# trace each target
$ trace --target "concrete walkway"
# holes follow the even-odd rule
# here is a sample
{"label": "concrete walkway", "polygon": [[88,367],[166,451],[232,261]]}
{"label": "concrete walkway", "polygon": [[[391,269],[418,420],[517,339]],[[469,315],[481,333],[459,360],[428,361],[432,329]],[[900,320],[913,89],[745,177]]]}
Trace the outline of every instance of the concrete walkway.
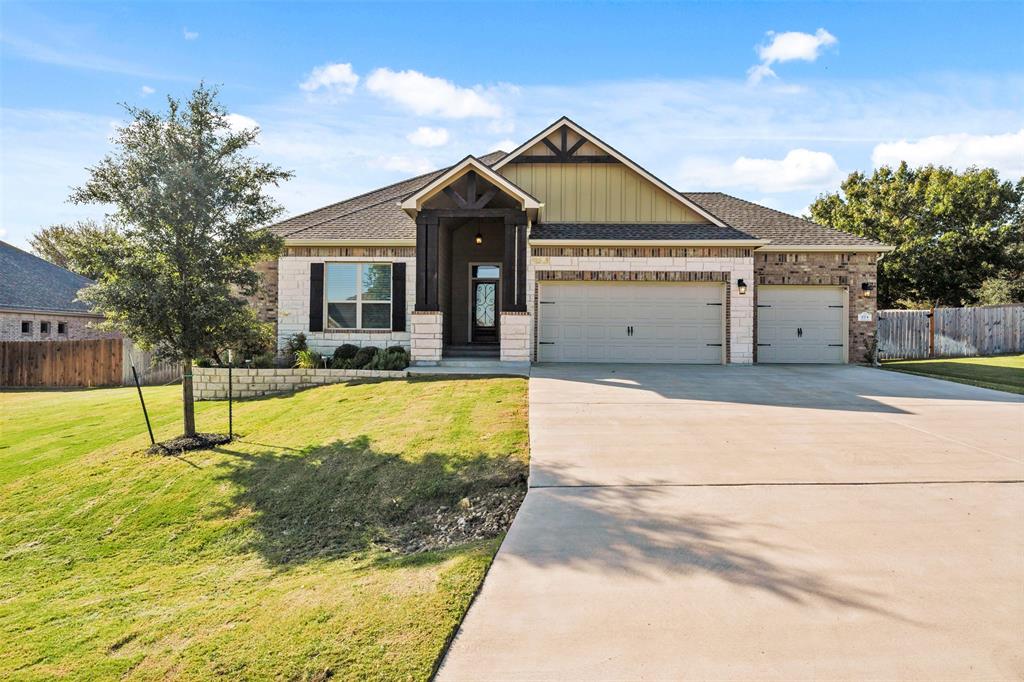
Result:
{"label": "concrete walkway", "polygon": [[1024,437],[1024,398],[946,382],[856,367],[680,367],[623,365],[535,367],[530,382],[531,490],[438,674],[439,680],[828,679],[1024,679]]}

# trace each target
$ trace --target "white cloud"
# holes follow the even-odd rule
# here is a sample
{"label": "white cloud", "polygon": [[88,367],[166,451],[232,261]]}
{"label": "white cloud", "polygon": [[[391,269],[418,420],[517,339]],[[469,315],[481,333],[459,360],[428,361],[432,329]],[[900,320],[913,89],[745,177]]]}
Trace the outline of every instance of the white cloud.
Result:
{"label": "white cloud", "polygon": [[257,121],[247,116],[235,113],[229,113],[226,117],[228,123],[232,131],[239,132],[243,130],[258,128],[259,124]]}
{"label": "white cloud", "polygon": [[322,88],[330,92],[349,94],[353,92],[360,79],[353,69],[351,63],[330,63],[315,67],[300,85],[301,89],[308,92],[314,92]]}
{"label": "white cloud", "polygon": [[6,237],[7,235],[7,231],[4,227],[0,227],[0,238]]}
{"label": "white cloud", "polygon": [[143,85],[140,90],[142,96],[147,96],[152,94],[156,92],[155,89],[147,85]]}
{"label": "white cloud", "polygon": [[775,64],[798,60],[802,61],[813,62],[819,57],[825,48],[835,45],[838,41],[836,37],[823,28],[819,28],[814,34],[798,32],[768,33],[768,42],[755,48],[762,62],[748,69],[748,78],[751,83],[758,83],[765,78],[777,76],[771,66]]}
{"label": "white cloud", "polygon": [[1015,133],[988,135],[976,135],[961,133],[929,136],[915,141],[902,140],[895,142],[877,144],[870,155],[875,166],[889,165],[896,166],[903,160],[912,166],[932,164],[951,166],[960,169],[972,166],[996,168],[1001,173],[1012,178],[1024,176],[1024,128]]}
{"label": "white cloud", "polygon": [[448,143],[450,138],[448,130],[444,128],[434,128],[426,126],[421,126],[405,137],[412,145],[427,147],[437,147],[442,146]]}
{"label": "white cloud", "polygon": [[199,33],[195,31],[191,31],[186,28],[183,28],[183,38],[187,41],[192,41],[196,40],[200,37]]}
{"label": "white cloud", "polygon": [[499,141],[491,145],[487,152],[494,151],[500,151],[510,152],[517,148],[524,141],[516,141],[508,138]]}
{"label": "white cloud", "polygon": [[411,157],[399,155],[391,155],[393,156],[380,157],[373,161],[373,165],[379,168],[390,171],[396,171],[413,175],[420,175],[428,172],[436,168],[436,164],[431,163],[428,159],[416,157]]}
{"label": "white cloud", "polygon": [[685,161],[679,178],[681,184],[706,188],[751,188],[761,192],[789,192],[801,190],[823,190],[839,182],[842,174],[835,160],[830,153],[799,148],[790,150],[782,159],[740,157],[730,164],[724,164],[708,158],[693,158]]}
{"label": "white cloud", "polygon": [[369,75],[366,85],[371,93],[392,101],[420,115],[434,115],[446,118],[458,119],[475,117],[496,118],[502,115],[501,107],[493,101],[490,93],[480,86],[472,88],[462,88],[442,78],[431,77],[413,70],[396,72],[386,68],[378,68]]}

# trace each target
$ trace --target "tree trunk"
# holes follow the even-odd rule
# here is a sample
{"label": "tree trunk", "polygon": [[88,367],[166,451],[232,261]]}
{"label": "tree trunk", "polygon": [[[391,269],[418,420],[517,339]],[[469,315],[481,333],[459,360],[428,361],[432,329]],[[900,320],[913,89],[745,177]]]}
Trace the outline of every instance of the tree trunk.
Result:
{"label": "tree trunk", "polygon": [[182,388],[183,404],[184,434],[186,437],[196,435],[193,392],[192,364],[191,360],[187,360],[182,363]]}

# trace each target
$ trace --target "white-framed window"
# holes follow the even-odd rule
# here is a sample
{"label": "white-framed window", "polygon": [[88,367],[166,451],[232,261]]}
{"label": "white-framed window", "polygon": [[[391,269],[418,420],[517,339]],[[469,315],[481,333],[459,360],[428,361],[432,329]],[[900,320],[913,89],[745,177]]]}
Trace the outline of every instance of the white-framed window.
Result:
{"label": "white-framed window", "polygon": [[325,266],[325,300],[327,329],[390,329],[392,317],[392,272],[390,263],[370,263],[328,262]]}

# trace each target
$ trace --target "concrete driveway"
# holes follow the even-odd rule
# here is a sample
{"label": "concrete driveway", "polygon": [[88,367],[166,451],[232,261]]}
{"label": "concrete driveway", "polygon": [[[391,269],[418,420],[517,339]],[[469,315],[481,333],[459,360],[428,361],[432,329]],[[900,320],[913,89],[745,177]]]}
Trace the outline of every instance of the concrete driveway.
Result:
{"label": "concrete driveway", "polygon": [[714,367],[574,365],[535,368],[530,383],[531,489],[437,676],[442,680],[825,679],[1024,679],[1024,398],[977,388],[859,367],[786,366]]}

